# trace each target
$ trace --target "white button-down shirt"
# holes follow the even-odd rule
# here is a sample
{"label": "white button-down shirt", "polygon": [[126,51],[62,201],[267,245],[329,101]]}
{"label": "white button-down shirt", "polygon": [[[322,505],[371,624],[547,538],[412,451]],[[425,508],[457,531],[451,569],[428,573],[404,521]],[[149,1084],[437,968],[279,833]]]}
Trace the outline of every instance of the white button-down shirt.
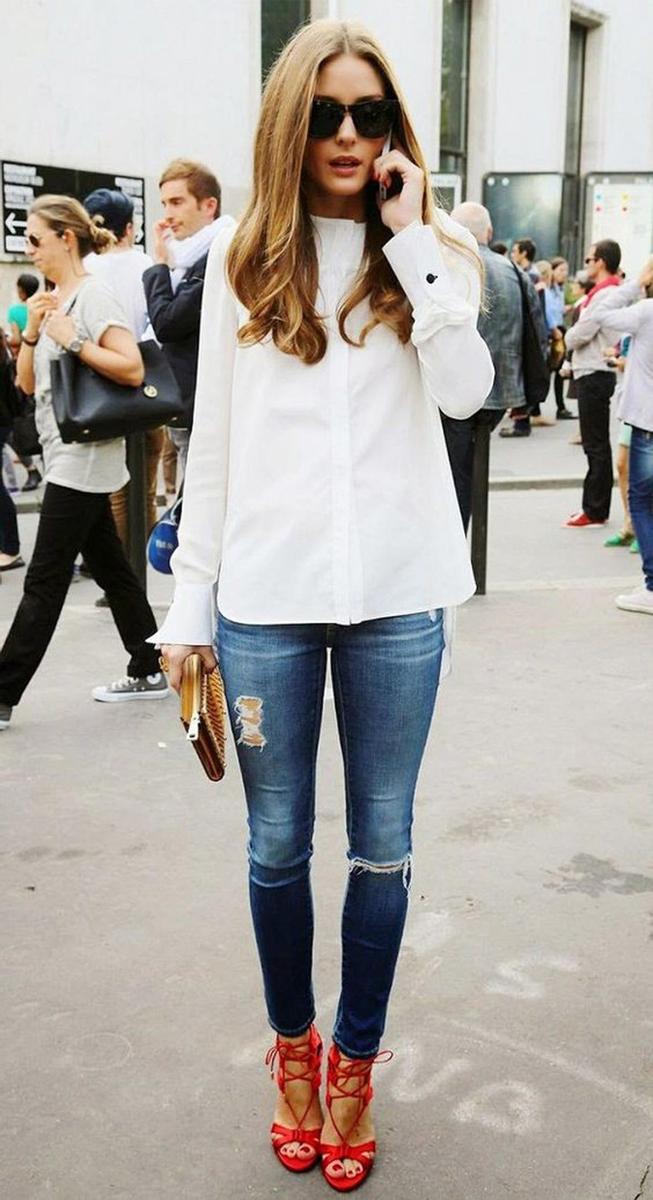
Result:
{"label": "white button-down shirt", "polygon": [[[364,252],[365,226],[351,221],[314,217],[319,269],[317,308],[325,317],[329,343],[323,360],[311,366],[279,351],[270,338],[255,346],[238,346],[235,334],[248,316],[226,283],[224,267],[231,229],[216,238],[207,265],[201,323],[197,387],[177,551],[172,562],[176,585],[173,605],[153,641],[174,644],[212,644],[215,627],[214,587],[218,579],[218,608],[228,619],[248,624],[349,623],[458,605],[470,596],[475,588],[438,410],[458,419],[468,417],[481,407],[494,382],[490,354],[475,328],[481,287],[474,263],[442,244],[431,227],[415,223],[388,241],[384,251],[413,308],[413,338],[404,346],[387,326],[375,326],[361,348],[346,343],[338,333],[337,308],[350,291]],[[367,300],[349,316],[348,330],[355,338],[371,316]],[[439,224],[472,246],[475,239],[442,212]]]}

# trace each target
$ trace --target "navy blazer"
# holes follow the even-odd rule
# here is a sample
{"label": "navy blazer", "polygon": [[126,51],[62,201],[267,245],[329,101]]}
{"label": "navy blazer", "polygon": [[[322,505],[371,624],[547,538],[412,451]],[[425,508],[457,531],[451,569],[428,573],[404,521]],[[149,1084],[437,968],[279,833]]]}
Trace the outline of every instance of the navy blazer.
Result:
{"label": "navy blazer", "polygon": [[156,264],[146,270],[143,279],[149,317],[157,339],[160,343],[181,390],[187,413],[185,427],[191,428],[196,381],[201,308],[208,251],[186,271],[175,292],[173,291],[169,267],[165,264]]}

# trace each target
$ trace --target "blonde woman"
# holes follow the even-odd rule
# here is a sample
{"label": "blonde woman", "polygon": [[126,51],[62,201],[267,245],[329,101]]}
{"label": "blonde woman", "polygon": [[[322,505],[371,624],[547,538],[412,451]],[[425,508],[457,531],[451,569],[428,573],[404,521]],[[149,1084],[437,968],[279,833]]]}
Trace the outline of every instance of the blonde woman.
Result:
{"label": "blonde woman", "polygon": [[[217,645],[248,807],[251,906],[269,1020],[278,1037],[270,1056],[279,1086],[271,1136],[277,1159],[291,1171],[307,1171],[321,1158],[323,1174],[334,1190],[349,1191],[367,1178],[375,1153],[370,1077],[379,1049],[408,904],[413,798],[451,631],[448,613],[472,594],[474,585],[437,407],[454,417],[468,417],[482,405],[494,379],[490,356],[476,329],[481,280],[474,237],[433,208],[426,166],[394,71],[377,42],[359,25],[326,20],[304,27],[285,49],[268,78],[256,137],[253,197],[238,228],[218,237],[209,255],[200,338],[199,371],[179,548],[174,559],[176,598],[158,637],[173,686],[178,689],[183,661],[195,649],[209,671],[215,663],[213,594],[219,571]],[[322,1042],[316,1029],[311,974],[313,923],[310,883],[316,761],[329,647],[344,766],[349,869],[343,915],[341,992],[327,1065],[325,1112],[319,1098]]]}
{"label": "blonde woman", "polygon": [[156,652],[145,640],[157,626],[149,604],[124,554],[110,511],[109,496],[128,480],[123,439],[83,444],[63,444],[52,408],[50,369],[52,360],[67,350],[107,379],[126,385],[138,385],[143,380],[143,362],[119,303],[107,289],[84,270],[82,257],[113,242],[113,235],[96,224],[78,201],[65,196],[43,195],[31,207],[26,226],[27,253],[34,264],[55,287],[53,291],[36,293],[27,301],[28,317],[17,361],[17,382],[23,391],[36,397],[36,421],[43,452],[46,485],[34,551],[25,579],[24,594],[0,654],[0,729],[7,729],[13,712],[44,656],[61,613],[77,555],[81,552],[98,585],[104,590],[129,659],[127,675],[115,683],[93,689],[94,699],[105,701],[162,698],[169,690],[159,671]]}

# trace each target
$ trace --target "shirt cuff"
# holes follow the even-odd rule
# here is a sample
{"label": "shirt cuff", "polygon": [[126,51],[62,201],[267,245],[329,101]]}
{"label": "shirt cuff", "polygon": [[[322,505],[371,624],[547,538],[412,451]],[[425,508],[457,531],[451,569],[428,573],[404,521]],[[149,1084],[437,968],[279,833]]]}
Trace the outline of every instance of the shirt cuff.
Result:
{"label": "shirt cuff", "polygon": [[451,279],[445,262],[440,244],[431,225],[424,225],[415,221],[389,240],[383,247],[384,253],[403,288],[413,308],[417,309],[425,300],[448,301],[452,295]]}
{"label": "shirt cuff", "polygon": [[412,307],[414,323],[411,340],[416,345],[429,339],[442,328],[449,325],[460,325],[475,321],[475,311],[472,305],[464,300],[454,291],[449,271],[445,263],[440,244],[432,227],[415,221],[387,242],[383,250]]}
{"label": "shirt cuff", "polygon": [[162,625],[147,641],[158,646],[166,644],[174,645],[209,646],[213,644],[215,632],[215,588],[213,584],[202,584],[176,583],[174,600]]}

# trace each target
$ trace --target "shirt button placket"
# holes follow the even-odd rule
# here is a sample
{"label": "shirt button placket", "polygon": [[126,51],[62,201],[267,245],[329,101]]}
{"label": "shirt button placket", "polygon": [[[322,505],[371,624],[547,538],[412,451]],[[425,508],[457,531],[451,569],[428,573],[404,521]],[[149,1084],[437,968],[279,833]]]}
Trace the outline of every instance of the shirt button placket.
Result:
{"label": "shirt button placket", "polygon": [[[329,318],[329,348],[330,368],[329,377],[332,451],[332,559],[335,617],[337,624],[348,624],[350,620],[349,563],[350,481],[350,449],[348,375],[349,348],[339,335],[336,317]],[[335,313],[338,297],[333,295],[331,311]]]}

